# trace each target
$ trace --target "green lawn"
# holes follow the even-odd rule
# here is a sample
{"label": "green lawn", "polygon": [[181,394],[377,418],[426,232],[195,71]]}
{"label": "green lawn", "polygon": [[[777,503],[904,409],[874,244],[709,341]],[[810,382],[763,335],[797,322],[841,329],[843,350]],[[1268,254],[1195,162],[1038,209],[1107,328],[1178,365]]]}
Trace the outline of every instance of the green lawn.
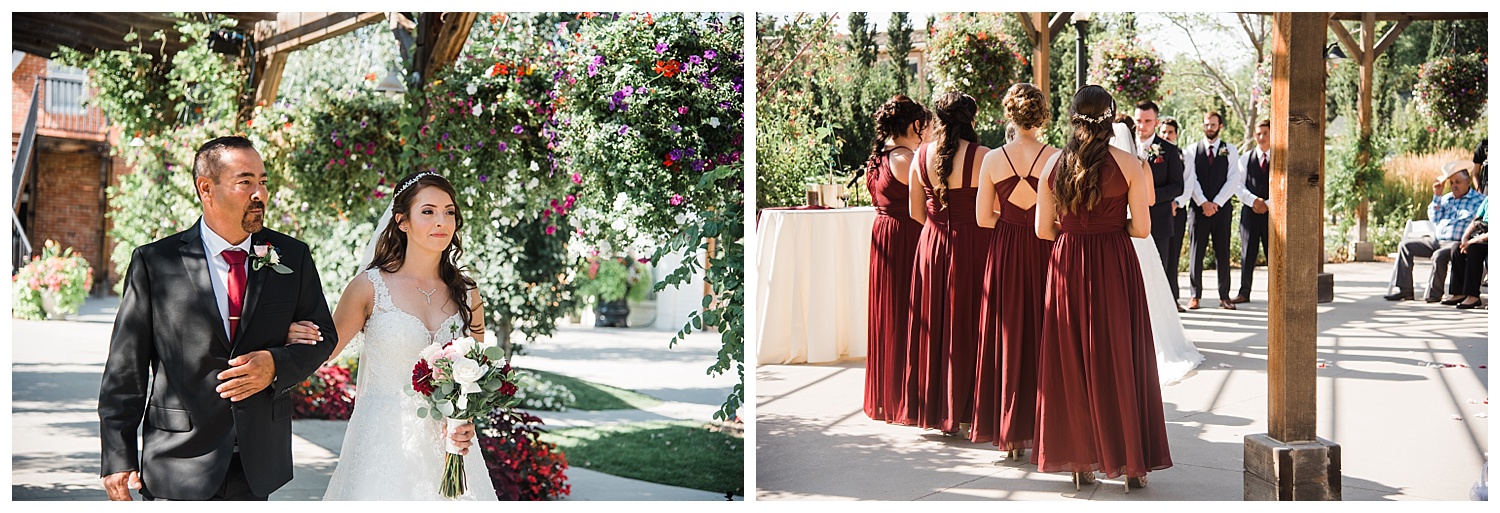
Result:
{"label": "green lawn", "polygon": [[632,391],[586,381],[554,373],[532,369],[525,369],[541,378],[562,385],[575,395],[576,401],[569,408],[589,411],[631,409],[642,409],[662,404],[661,400]]}
{"label": "green lawn", "polygon": [[542,436],[542,440],[557,444],[567,455],[570,467],[583,468],[629,478],[670,485],[742,496],[744,492],[744,440],[741,433],[726,433],[710,424],[697,421],[653,421],[640,423],[594,427],[583,427],[552,430]]}

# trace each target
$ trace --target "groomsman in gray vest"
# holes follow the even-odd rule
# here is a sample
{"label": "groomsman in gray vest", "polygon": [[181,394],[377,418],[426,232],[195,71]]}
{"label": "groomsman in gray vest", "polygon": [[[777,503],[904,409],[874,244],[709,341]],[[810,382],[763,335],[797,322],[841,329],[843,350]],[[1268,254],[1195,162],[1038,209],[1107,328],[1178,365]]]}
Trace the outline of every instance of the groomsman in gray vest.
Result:
{"label": "groomsman in gray vest", "polygon": [[1270,119],[1263,119],[1255,129],[1254,136],[1257,147],[1239,159],[1240,168],[1244,170],[1244,185],[1237,194],[1241,203],[1240,231],[1242,268],[1239,294],[1230,301],[1236,304],[1248,303],[1257,259],[1263,249],[1269,260],[1268,235],[1269,177],[1270,157]]}
{"label": "groomsman in gray vest", "polygon": [[1203,262],[1211,238],[1215,256],[1220,298],[1219,308],[1232,310],[1236,309],[1230,298],[1230,234],[1233,218],[1233,211],[1225,207],[1229,201],[1244,185],[1244,175],[1239,163],[1239,156],[1234,144],[1218,140],[1222,125],[1222,116],[1216,112],[1209,112],[1204,117],[1203,129],[1205,138],[1184,151],[1185,175],[1194,179],[1185,186],[1193,189],[1192,198],[1195,203],[1190,214],[1189,228],[1191,268],[1190,281],[1192,295],[1187,309],[1198,309],[1201,300]]}

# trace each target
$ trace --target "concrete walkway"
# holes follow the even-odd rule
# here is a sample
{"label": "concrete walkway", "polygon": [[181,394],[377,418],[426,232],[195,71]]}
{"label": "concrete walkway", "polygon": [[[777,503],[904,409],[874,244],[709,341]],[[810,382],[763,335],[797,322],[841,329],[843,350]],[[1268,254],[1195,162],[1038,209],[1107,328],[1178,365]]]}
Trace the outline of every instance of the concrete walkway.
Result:
{"label": "concrete walkway", "polygon": [[[1067,473],[1039,473],[1033,464],[999,463],[995,446],[947,438],[935,432],[871,421],[862,413],[863,359],[824,365],[759,366],[757,370],[756,425],[756,500],[1092,500],[1103,501],[1198,500],[1237,501],[1243,498],[1243,436],[1267,432],[1266,274],[1261,268],[1251,302],[1234,311],[1204,309],[1184,314],[1184,323],[1206,361],[1183,381],[1162,389],[1174,467],[1150,474],[1149,487],[1125,495],[1122,479],[1103,480],[1076,492]],[[1470,487],[1478,480],[1488,449],[1488,310],[1467,311],[1418,301],[1393,303],[1382,300],[1391,263],[1328,264],[1335,278],[1336,301],[1319,305],[1318,435],[1341,445],[1343,500],[1467,500]]]}
{"label": "concrete walkway", "polygon": [[[101,500],[106,499],[99,476],[97,396],[118,298],[90,299],[76,316],[66,321],[47,322],[11,320],[12,474],[12,500]],[[704,371],[716,359],[719,346],[717,334],[695,334],[672,349],[666,349],[672,332],[631,329],[598,329],[564,324],[554,337],[525,345],[527,353],[514,359],[518,366],[549,371],[612,386],[638,391],[667,401],[647,410],[536,412],[550,428],[675,419],[707,421],[738,380],[733,376],[708,377]],[[272,500],[320,500],[337,461],[347,423],[343,421],[297,420],[293,422],[294,479],[271,496]],[[722,494],[628,479],[572,466],[566,471],[573,489],[566,501],[616,500],[678,501],[683,500],[725,500]]]}

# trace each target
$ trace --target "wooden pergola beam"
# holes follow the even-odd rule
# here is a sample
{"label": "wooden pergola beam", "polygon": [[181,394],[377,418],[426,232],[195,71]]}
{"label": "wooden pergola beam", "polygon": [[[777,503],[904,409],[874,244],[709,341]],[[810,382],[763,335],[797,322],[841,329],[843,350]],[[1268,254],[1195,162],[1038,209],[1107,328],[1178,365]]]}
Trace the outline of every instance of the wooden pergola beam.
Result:
{"label": "wooden pergola beam", "polygon": [[1072,12],[1059,12],[1054,15],[1048,25],[1049,29],[1049,40],[1055,40],[1057,36],[1068,24],[1071,20]]}
{"label": "wooden pergola beam", "polygon": [[[1441,12],[1419,13],[1389,12],[1376,12],[1376,21],[1433,21],[1479,19],[1488,19],[1488,12]],[[1339,12],[1331,14],[1330,19],[1358,21],[1362,19],[1362,12]],[[1271,16],[1275,13],[1265,12],[1247,12],[1247,14],[1255,14],[1267,16]]]}
{"label": "wooden pergola beam", "polygon": [[1396,25],[1392,26],[1376,45],[1372,53],[1377,57],[1390,47],[1398,36],[1411,24],[1412,20],[1408,19],[1398,21]]}
{"label": "wooden pergola beam", "polygon": [[255,56],[256,84],[252,105],[267,105],[275,100],[289,54],[293,52],[350,32],[358,28],[385,20],[386,12],[283,12],[278,14],[276,20],[257,23],[254,32],[257,49]]}
{"label": "wooden pergola beam", "polygon": [[439,70],[455,62],[461,52],[474,23],[477,18],[477,12],[448,12],[443,14],[443,21],[425,69],[424,79]]}
{"label": "wooden pergola beam", "polygon": [[1352,36],[1340,20],[1329,19],[1328,26],[1340,42],[1349,58],[1353,59],[1359,62],[1364,62],[1363,51],[1363,46],[1355,42]]}
{"label": "wooden pergola beam", "polygon": [[1032,19],[1031,13],[1021,12],[1015,12],[1014,14],[1018,17],[1029,40],[1035,45],[1038,41],[1038,33],[1037,26]]}

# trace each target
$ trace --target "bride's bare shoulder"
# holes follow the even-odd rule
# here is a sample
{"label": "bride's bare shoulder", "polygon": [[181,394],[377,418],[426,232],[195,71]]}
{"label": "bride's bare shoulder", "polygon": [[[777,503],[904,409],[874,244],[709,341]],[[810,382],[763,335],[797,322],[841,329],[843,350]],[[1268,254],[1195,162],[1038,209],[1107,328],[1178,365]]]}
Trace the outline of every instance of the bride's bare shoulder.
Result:
{"label": "bride's bare shoulder", "polygon": [[359,272],[347,285],[342,296],[341,301],[351,299],[365,301],[373,300],[374,292],[374,283],[366,272]]}

